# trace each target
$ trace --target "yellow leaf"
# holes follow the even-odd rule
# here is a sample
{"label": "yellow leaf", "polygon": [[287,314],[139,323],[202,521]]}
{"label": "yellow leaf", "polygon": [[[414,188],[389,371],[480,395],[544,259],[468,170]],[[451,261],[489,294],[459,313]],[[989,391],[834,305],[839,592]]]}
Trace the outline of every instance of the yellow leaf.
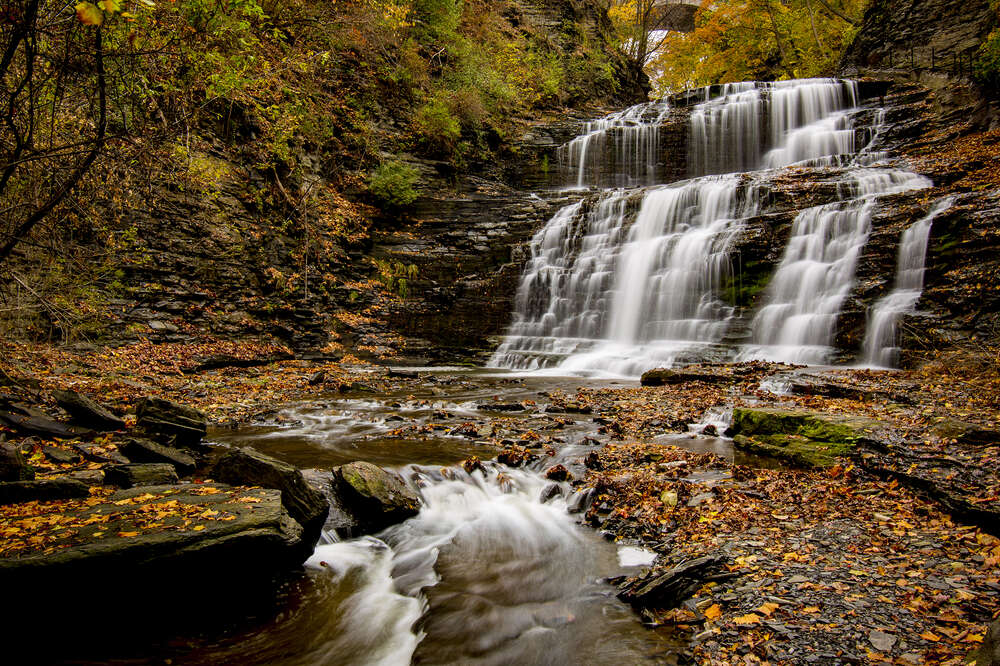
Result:
{"label": "yellow leaf", "polygon": [[765,616],[769,617],[779,606],[779,604],[771,602],[766,602],[760,607],[756,610]]}
{"label": "yellow leaf", "polygon": [[809,613],[811,614],[820,612],[820,608],[815,606],[810,606],[802,609],[804,613]]}
{"label": "yellow leaf", "polygon": [[100,0],[97,4],[98,7],[108,13],[115,13],[119,11],[121,7],[121,0]]}
{"label": "yellow leaf", "polygon": [[120,537],[134,537],[138,535],[138,532],[132,531],[130,532],[119,532],[118,535]]}
{"label": "yellow leaf", "polygon": [[761,620],[759,616],[753,613],[750,613],[745,615],[734,618],[734,622],[739,625],[752,625],[759,624]]}
{"label": "yellow leaf", "polygon": [[928,641],[936,642],[940,641],[940,637],[932,632],[926,631],[922,633],[921,632],[920,637]]}
{"label": "yellow leaf", "polygon": [[205,525],[197,525],[192,528],[195,531],[200,531],[205,529]]}
{"label": "yellow leaf", "polygon": [[703,613],[706,618],[710,620],[714,620],[720,617],[722,613],[720,606],[718,604],[714,604],[707,608]]}
{"label": "yellow leaf", "polygon": [[104,17],[103,12],[96,6],[89,2],[81,2],[75,6],[78,19],[85,25],[99,26],[103,23]]}

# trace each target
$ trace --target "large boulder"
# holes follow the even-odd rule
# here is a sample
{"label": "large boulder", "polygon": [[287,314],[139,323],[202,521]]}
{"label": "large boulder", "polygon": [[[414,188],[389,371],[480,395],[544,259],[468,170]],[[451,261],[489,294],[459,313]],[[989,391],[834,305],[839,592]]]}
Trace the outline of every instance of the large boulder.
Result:
{"label": "large boulder", "polygon": [[161,445],[149,440],[140,438],[130,438],[118,443],[118,450],[131,461],[137,463],[165,463],[173,465],[179,473],[184,474],[192,472],[196,468],[197,462],[191,455],[175,448]]}
{"label": "large boulder", "polygon": [[44,502],[86,497],[89,493],[88,486],[77,480],[65,478],[55,479],[4,482],[0,483],[0,505],[37,501]]}
{"label": "large boulder", "polygon": [[215,480],[234,485],[255,486],[280,490],[283,505],[291,517],[302,525],[304,531],[303,540],[311,548],[318,540],[329,510],[329,503],[322,493],[310,486],[299,469],[294,466],[264,454],[250,447],[231,449],[217,461],[211,474]]}
{"label": "large boulder", "polygon": [[174,439],[177,445],[198,445],[207,432],[208,418],[203,412],[165,399],[146,397],[137,402],[137,426],[155,436]]}
{"label": "large boulder", "polygon": [[82,425],[99,430],[119,430],[125,428],[125,422],[106,408],[90,398],[75,391],[53,390],[52,394],[58,405],[68,413],[74,421]]}
{"label": "large boulder", "polygon": [[17,444],[2,442],[0,445],[0,481],[29,481],[34,479],[35,474],[33,468],[27,464],[21,451]]}
{"label": "large boulder", "polygon": [[735,448],[754,454],[772,457],[805,467],[829,467],[834,465],[839,457],[850,455],[856,447],[863,445],[880,446],[876,433],[885,425],[867,418],[835,414],[827,414],[798,410],[773,408],[745,409],[734,409],[732,430]]}
{"label": "large boulder", "polygon": [[399,475],[367,462],[359,461],[344,465],[334,470],[333,486],[342,508],[356,520],[357,526],[354,536],[377,532],[419,513],[420,501],[416,493],[407,487]]}
{"label": "large boulder", "polygon": [[[210,586],[224,578],[249,575],[266,576],[301,563],[301,527],[283,509],[279,490],[232,488],[218,484],[189,484],[145,487],[117,492],[100,503],[81,502],[77,507],[58,507],[61,529],[37,528],[33,541],[6,544],[11,554],[0,558],[0,589],[10,594],[12,588],[37,592],[39,588],[58,590],[62,584],[81,596],[81,588],[90,585],[154,585],[160,594],[205,593],[201,586]],[[186,586],[180,591],[173,584]]]}
{"label": "large boulder", "polygon": [[718,383],[733,382],[733,377],[723,373],[704,371],[678,370],[663,368],[658,368],[644,372],[640,379],[641,386],[659,386],[684,384],[690,382]]}
{"label": "large boulder", "polygon": [[146,486],[156,486],[168,484],[174,484],[178,482],[178,476],[173,465],[168,463],[136,463],[132,464],[111,465],[105,468],[104,473],[105,483],[125,489]]}
{"label": "large boulder", "polygon": [[1000,619],[990,624],[982,645],[977,656],[976,666],[1000,666]]}

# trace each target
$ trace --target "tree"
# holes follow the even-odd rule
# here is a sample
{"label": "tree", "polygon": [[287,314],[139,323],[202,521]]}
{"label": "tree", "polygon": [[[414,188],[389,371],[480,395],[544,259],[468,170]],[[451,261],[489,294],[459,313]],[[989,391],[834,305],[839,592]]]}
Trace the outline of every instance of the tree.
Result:
{"label": "tree", "polygon": [[685,18],[690,16],[691,6],[683,2],[667,0],[612,0],[608,13],[616,32],[620,49],[628,58],[635,72],[641,72],[658,52],[667,38],[668,31],[685,22]]}
{"label": "tree", "polygon": [[[103,0],[97,5],[84,2],[76,6],[78,22],[66,16],[66,5],[38,0],[26,0],[20,4],[8,4],[0,33],[3,54],[0,58],[0,89],[4,130],[0,138],[0,204],[4,221],[0,243],[0,264],[6,260],[37,224],[51,214],[86,174],[106,144],[108,123],[108,98],[104,39],[105,21],[120,12],[119,0]],[[66,94],[70,77],[90,82],[83,100]],[[73,91],[81,89],[74,80]]]}

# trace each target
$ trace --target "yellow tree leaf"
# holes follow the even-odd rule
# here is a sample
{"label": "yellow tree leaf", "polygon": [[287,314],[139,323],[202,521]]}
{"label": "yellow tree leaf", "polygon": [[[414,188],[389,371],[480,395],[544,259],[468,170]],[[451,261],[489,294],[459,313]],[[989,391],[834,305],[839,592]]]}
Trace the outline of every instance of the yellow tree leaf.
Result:
{"label": "yellow tree leaf", "polygon": [[75,6],[78,19],[85,25],[99,26],[103,23],[104,15],[102,11],[96,6],[89,2],[81,2]]}
{"label": "yellow tree leaf", "polygon": [[713,604],[703,612],[705,617],[710,620],[714,620],[720,617],[722,613],[720,606],[717,604]]}
{"label": "yellow tree leaf", "polygon": [[757,609],[755,610],[765,616],[769,617],[779,606],[779,604],[771,602],[767,602]]}
{"label": "yellow tree leaf", "polygon": [[739,625],[755,625],[760,623],[761,621],[759,616],[753,613],[750,613],[745,615],[734,618],[734,622]]}

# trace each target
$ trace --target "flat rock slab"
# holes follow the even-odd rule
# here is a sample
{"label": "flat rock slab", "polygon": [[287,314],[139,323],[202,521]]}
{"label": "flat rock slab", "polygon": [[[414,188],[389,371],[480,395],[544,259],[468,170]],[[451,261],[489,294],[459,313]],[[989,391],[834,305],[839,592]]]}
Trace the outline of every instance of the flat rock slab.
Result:
{"label": "flat rock slab", "polygon": [[737,449],[760,455],[773,457],[807,467],[829,467],[836,464],[838,458],[849,455],[860,445],[879,446],[878,433],[886,426],[880,422],[862,417],[775,408],[734,409],[732,430],[734,435],[734,445]]}
{"label": "flat rock slab", "polygon": [[302,529],[283,509],[279,490],[238,488],[217,484],[192,484],[183,486],[165,485],[94,494],[83,500],[5,506],[0,514],[0,589],[80,583],[99,580],[105,575],[121,581],[140,574],[160,583],[167,579],[202,582],[239,573],[273,574],[296,564]]}
{"label": "flat rock slab", "polygon": [[8,482],[0,482],[0,505],[6,505],[26,502],[63,500],[88,496],[88,487],[79,480],[66,479],[31,480]]}
{"label": "flat rock slab", "polygon": [[73,420],[85,426],[92,427],[99,430],[119,430],[125,428],[125,422],[106,408],[90,398],[74,391],[53,390],[52,394],[59,406],[69,413]]}

